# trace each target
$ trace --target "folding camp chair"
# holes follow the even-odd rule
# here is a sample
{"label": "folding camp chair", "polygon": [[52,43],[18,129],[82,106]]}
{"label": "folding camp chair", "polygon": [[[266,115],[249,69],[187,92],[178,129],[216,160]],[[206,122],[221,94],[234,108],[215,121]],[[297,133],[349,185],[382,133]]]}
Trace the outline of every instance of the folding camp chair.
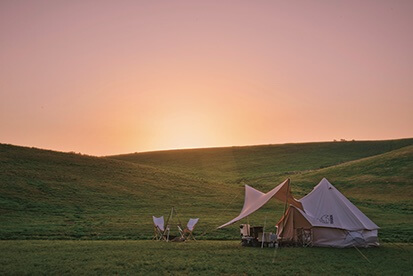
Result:
{"label": "folding camp chair", "polygon": [[154,235],[153,239],[159,240],[163,240],[165,239],[164,235],[165,229],[164,217],[162,216],[158,218],[159,217],[151,216],[153,217],[154,229]]}
{"label": "folding camp chair", "polygon": [[196,218],[192,219],[191,217],[188,222],[186,228],[182,231],[181,229],[181,236],[187,239],[193,238],[191,239],[196,240],[194,236],[193,237],[193,233],[195,226],[197,223],[199,219],[200,218]]}

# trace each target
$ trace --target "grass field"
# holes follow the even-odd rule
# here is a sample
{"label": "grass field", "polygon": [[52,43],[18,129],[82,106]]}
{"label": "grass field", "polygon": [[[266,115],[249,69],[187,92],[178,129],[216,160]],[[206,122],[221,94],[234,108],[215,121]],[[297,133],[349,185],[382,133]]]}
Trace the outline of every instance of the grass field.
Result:
{"label": "grass field", "polygon": [[170,243],[151,241],[0,241],[0,274],[73,274],[138,274],[142,275],[177,274],[198,274],[263,275],[320,274],[325,275],[338,274],[403,275],[409,275],[413,270],[413,244],[386,244],[378,248],[360,249],[364,257],[355,248],[343,249],[319,248],[282,248],[276,250],[272,248],[242,248],[237,241],[203,241],[179,243]]}
{"label": "grass field", "polygon": [[[381,227],[379,238],[383,241],[398,242],[413,242],[413,203],[412,199],[413,169],[413,139],[385,141],[315,143],[169,151],[107,157],[103,158],[0,144],[0,239],[149,239],[152,234],[151,215],[167,215],[172,206],[176,206],[183,224],[191,217],[201,217],[195,233],[202,239],[238,239],[237,225],[216,232],[216,227],[237,215],[243,204],[244,183],[267,192],[288,177],[292,180],[292,191],[299,198],[309,192],[325,176],[376,223]],[[252,224],[263,224],[266,217],[267,225],[275,225],[283,211],[283,204],[273,201],[249,218]]]}
{"label": "grass field", "polygon": [[[314,143],[168,151],[104,157],[96,157],[0,144],[0,270],[1,274],[172,274],[411,274],[413,259],[413,139],[384,141]],[[291,179],[293,193],[298,198],[308,193],[323,177],[327,178],[381,228],[378,235],[383,245],[379,248],[361,249],[362,255],[355,249],[305,248],[260,249],[254,248],[242,248],[238,242],[239,230],[237,224],[221,230],[215,228],[236,216],[243,205],[244,185],[248,184],[263,191],[268,191],[287,178]],[[152,215],[167,216],[172,206],[176,207],[183,224],[191,217],[200,217],[195,233],[199,240],[195,242],[177,243],[166,243],[146,240],[152,237]],[[266,221],[267,229],[271,230],[282,215],[284,204],[273,200],[248,218],[252,225],[261,225]]]}

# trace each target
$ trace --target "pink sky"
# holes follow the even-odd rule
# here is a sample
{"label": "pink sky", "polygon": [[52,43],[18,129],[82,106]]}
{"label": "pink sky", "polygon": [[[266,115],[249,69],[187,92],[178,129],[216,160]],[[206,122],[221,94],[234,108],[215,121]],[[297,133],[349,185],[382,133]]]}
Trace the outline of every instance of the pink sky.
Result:
{"label": "pink sky", "polygon": [[244,145],[312,141],[327,141],[335,139],[383,139],[413,137],[413,1],[156,1],[29,1],[1,0],[0,5],[0,142],[98,155],[177,148]]}

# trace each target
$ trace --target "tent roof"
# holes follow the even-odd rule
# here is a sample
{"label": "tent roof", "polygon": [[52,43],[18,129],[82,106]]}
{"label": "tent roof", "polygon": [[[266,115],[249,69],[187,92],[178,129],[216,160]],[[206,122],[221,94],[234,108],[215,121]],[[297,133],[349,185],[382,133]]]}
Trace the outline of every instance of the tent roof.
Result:
{"label": "tent roof", "polygon": [[340,192],[324,177],[319,184],[306,196],[299,200],[302,203],[306,217],[312,224],[314,226],[326,227],[352,230],[369,229],[367,230],[379,229],[379,227],[365,215]]}
{"label": "tent roof", "polygon": [[259,209],[273,197],[285,201],[287,200],[289,203],[302,208],[301,203],[294,199],[291,194],[289,184],[290,180],[288,179],[267,193],[263,193],[245,184],[245,194],[244,205],[240,213],[237,217],[230,221],[218,227],[218,229],[228,226],[246,217]]}

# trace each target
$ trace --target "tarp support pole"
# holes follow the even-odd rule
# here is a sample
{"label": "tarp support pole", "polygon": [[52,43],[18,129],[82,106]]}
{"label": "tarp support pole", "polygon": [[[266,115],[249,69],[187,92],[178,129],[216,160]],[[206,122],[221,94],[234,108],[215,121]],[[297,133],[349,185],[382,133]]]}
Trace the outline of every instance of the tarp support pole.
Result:
{"label": "tarp support pole", "polygon": [[264,240],[265,234],[264,236],[265,231],[266,223],[267,216],[265,216],[264,227],[263,226],[262,241],[261,247],[262,249],[264,244]]}
{"label": "tarp support pole", "polygon": [[290,179],[288,179],[288,184],[287,189],[285,202],[284,207],[283,218],[282,235],[281,237],[283,237],[285,229],[284,230],[285,226],[286,213],[287,207],[288,197],[290,189]]}

